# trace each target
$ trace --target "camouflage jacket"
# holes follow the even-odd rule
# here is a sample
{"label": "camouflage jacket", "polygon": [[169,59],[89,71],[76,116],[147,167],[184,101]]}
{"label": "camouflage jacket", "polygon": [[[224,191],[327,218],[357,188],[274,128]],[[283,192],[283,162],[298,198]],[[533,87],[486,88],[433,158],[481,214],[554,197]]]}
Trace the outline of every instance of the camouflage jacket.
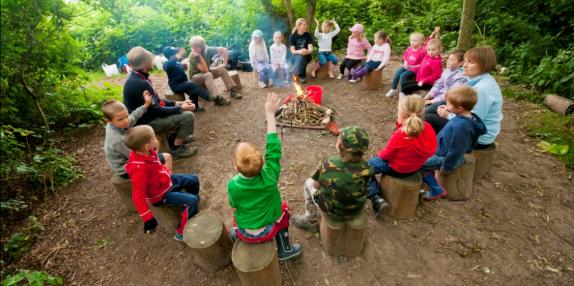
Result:
{"label": "camouflage jacket", "polygon": [[367,184],[373,172],[366,161],[356,162],[343,162],[339,156],[334,156],[321,162],[318,168],[312,176],[312,178],[320,183],[320,187],[314,198],[317,203],[323,212],[336,219],[348,219],[353,217],[359,213],[363,208],[367,197]]}

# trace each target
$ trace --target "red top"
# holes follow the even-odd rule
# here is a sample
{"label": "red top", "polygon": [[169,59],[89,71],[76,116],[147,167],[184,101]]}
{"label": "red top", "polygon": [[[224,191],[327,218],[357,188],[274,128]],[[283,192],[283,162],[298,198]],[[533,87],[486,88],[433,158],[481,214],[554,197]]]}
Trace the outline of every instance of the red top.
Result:
{"label": "red top", "polygon": [[403,174],[412,173],[419,170],[428,158],[433,156],[437,147],[437,141],[435,131],[429,123],[424,122],[424,130],[418,137],[408,137],[400,127],[402,126],[397,123],[397,128],[393,133],[387,144],[378,154],[380,158],[388,162],[389,166],[395,171]]}
{"label": "red top", "polygon": [[442,59],[440,55],[435,56],[437,57],[432,57],[425,53],[425,55],[421,63],[420,62],[420,67],[416,76],[416,81],[419,82],[422,80],[423,84],[432,85],[441,77],[442,71]]}
{"label": "red top", "polygon": [[148,221],[152,219],[153,215],[150,210],[148,204],[153,204],[162,200],[165,194],[172,186],[171,176],[172,172],[159,161],[156,151],[152,150],[150,155],[145,155],[139,154],[134,151],[131,152],[125,168],[130,178],[132,186],[132,200],[143,221]]}

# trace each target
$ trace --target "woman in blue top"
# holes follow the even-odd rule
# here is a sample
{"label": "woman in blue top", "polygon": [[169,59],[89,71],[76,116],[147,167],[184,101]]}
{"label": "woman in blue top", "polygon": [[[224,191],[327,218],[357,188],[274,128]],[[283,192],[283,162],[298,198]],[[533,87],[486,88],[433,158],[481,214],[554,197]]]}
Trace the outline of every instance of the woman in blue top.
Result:
{"label": "woman in blue top", "polygon": [[[490,46],[473,48],[465,52],[463,70],[464,74],[468,79],[467,85],[472,87],[476,90],[478,98],[477,102],[472,112],[482,119],[487,129],[487,133],[479,137],[478,142],[475,149],[483,149],[487,148],[493,143],[500,132],[500,127],[503,117],[502,113],[503,97],[499,86],[490,72],[494,70],[496,66],[496,56],[494,51]],[[438,106],[437,115],[426,115],[425,120],[431,124],[437,133],[439,132],[454,115],[447,109],[446,105]]]}

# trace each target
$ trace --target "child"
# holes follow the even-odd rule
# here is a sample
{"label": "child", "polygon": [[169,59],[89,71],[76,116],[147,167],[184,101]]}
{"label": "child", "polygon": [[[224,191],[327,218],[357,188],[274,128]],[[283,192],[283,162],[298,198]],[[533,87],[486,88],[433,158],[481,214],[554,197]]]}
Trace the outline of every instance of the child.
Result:
{"label": "child", "polygon": [[466,77],[464,76],[462,67],[464,58],[464,51],[457,50],[450,53],[447,59],[446,67],[443,71],[441,77],[434,85],[424,98],[427,106],[424,114],[437,114],[437,107],[446,103],[444,99],[446,93],[450,88],[461,85],[464,85],[467,81]]}
{"label": "child", "polygon": [[440,78],[442,71],[442,58],[440,54],[441,50],[441,41],[438,39],[431,39],[426,46],[426,53],[421,62],[416,75],[416,82],[412,82],[404,83],[401,89],[401,92],[408,95],[418,90],[430,90],[436,81]]}
{"label": "child", "polygon": [[305,197],[305,214],[294,215],[291,220],[294,225],[302,229],[315,232],[319,231],[319,217],[318,208],[330,216],[340,220],[346,220],[355,217],[363,210],[366,199],[367,182],[373,173],[367,162],[363,159],[363,155],[368,149],[369,141],[367,132],[362,128],[354,126],[342,129],[337,141],[336,146],[338,154],[320,162],[319,167],[305,183],[304,191]]}
{"label": "child", "polygon": [[[388,175],[396,177],[404,177],[409,176],[418,171],[428,158],[432,157],[435,152],[437,145],[436,135],[431,125],[421,119],[424,109],[424,100],[418,96],[411,96],[405,98],[399,102],[397,121],[396,123],[397,129],[394,131],[386,145],[376,156],[369,159],[368,163],[373,169],[375,174],[379,174]],[[376,215],[389,206],[379,194],[379,185],[374,175],[369,180],[368,196],[372,203],[373,209]]]}
{"label": "child", "polygon": [[269,56],[267,50],[266,44],[263,38],[263,34],[261,30],[256,30],[252,33],[251,40],[249,47],[249,54],[250,62],[254,70],[258,73],[259,85],[263,89],[272,83],[269,81],[272,70],[270,63]]}
{"label": "child", "polygon": [[348,40],[347,50],[347,54],[340,66],[340,73],[337,79],[341,80],[344,76],[345,68],[350,72],[352,68],[356,67],[365,58],[364,49],[369,53],[372,47],[368,40],[363,37],[363,26],[357,22],[353,27],[349,29],[352,33]]}
{"label": "child", "polygon": [[308,25],[307,21],[303,18],[298,18],[296,22],[295,28],[293,29],[292,33],[289,37],[289,43],[290,49],[292,56],[291,58],[292,62],[292,74],[302,83],[306,83],[306,65],[310,62],[311,58],[311,54],[313,50],[313,40],[311,36],[307,31]]}
{"label": "child", "polygon": [[[319,22],[315,17],[316,27],[314,35],[317,39],[319,48],[318,55],[318,60],[317,64],[313,67],[312,72],[312,77],[315,78],[316,76],[316,71],[322,66],[329,63],[329,76],[332,80],[334,77],[334,70],[337,64],[337,59],[336,55],[332,51],[332,39],[340,32],[340,28],[335,20],[330,21],[328,20],[324,20],[321,26],[322,30],[322,33],[319,32]],[[332,25],[334,25],[335,29],[334,31],[331,31]]]}
{"label": "child", "polygon": [[368,54],[366,62],[360,67],[356,69],[351,69],[350,82],[355,82],[361,79],[360,78],[374,70],[378,71],[384,68],[388,63],[390,59],[391,48],[389,44],[390,40],[385,32],[380,31],[375,34],[374,40],[375,44]]}
{"label": "child", "polygon": [[181,213],[181,220],[174,237],[178,241],[183,241],[183,230],[189,218],[193,217],[198,212],[199,198],[199,178],[193,174],[172,174],[171,170],[160,163],[155,148],[156,142],[153,129],[147,125],[140,125],[128,130],[125,137],[126,145],[132,150],[130,154],[128,162],[125,168],[131,180],[133,190],[132,197],[135,206],[144,222],[144,232],[150,234],[154,232],[157,226],[157,222],[148,206],[148,203],[154,206],[171,205],[180,207]]}
{"label": "child", "polygon": [[[149,92],[145,90],[144,95],[144,104],[128,115],[128,111],[124,104],[115,100],[108,100],[102,104],[102,110],[106,124],[106,132],[104,146],[105,157],[108,164],[114,174],[129,181],[129,177],[125,171],[125,167],[131,150],[125,145],[124,138],[127,129],[133,127],[137,121],[147,110],[152,103],[152,98]],[[167,167],[171,169],[172,159],[171,155],[167,153],[161,154]]]}
{"label": "child", "polygon": [[277,183],[281,171],[280,162],[282,156],[281,143],[277,134],[275,122],[275,113],[281,104],[276,94],[269,94],[265,106],[267,125],[267,139],[265,159],[254,146],[249,143],[240,143],[237,147],[235,154],[235,168],[239,173],[230,179],[227,186],[228,197],[231,207],[235,209],[234,216],[234,226],[230,232],[233,238],[238,238],[249,243],[257,243],[271,240],[275,237],[277,244],[279,261],[294,259],[301,255],[302,250],[299,244],[291,244],[289,240],[288,228],[289,222],[289,214],[286,202],[282,203]]}
{"label": "child", "polygon": [[446,189],[444,191],[435,178],[433,170],[439,170],[443,173],[450,173],[464,163],[464,153],[470,153],[478,141],[479,136],[486,133],[486,127],[480,118],[471,112],[477,101],[476,91],[467,86],[459,86],[449,90],[446,95],[447,109],[456,116],[450,120],[437,136],[438,144],[438,148],[434,156],[428,159],[423,166],[423,180],[429,187],[429,192],[425,193],[424,198],[428,200],[434,200],[447,195]]}
{"label": "child", "polygon": [[283,35],[280,31],[276,31],[273,36],[274,43],[270,46],[270,59],[272,67],[273,73],[274,84],[275,86],[287,84],[288,80],[287,76],[289,68],[287,62],[287,49],[283,42]]}
{"label": "child", "polygon": [[163,65],[163,70],[167,73],[169,88],[175,93],[184,93],[188,95],[195,106],[194,112],[201,112],[205,110],[199,106],[199,96],[209,101],[214,101],[215,105],[226,105],[230,103],[229,100],[220,95],[211,95],[196,84],[195,82],[189,81],[184,68],[180,61],[185,58],[185,49],[168,46],[163,49],[163,54],[168,60]]}
{"label": "child", "polygon": [[[387,92],[386,96],[389,97],[395,95],[399,83],[401,83],[401,90],[400,97],[404,96],[405,94],[402,90],[402,86],[406,84],[408,80],[416,76],[420,64],[426,53],[426,49],[424,39],[424,34],[416,32],[409,35],[410,45],[404,52],[403,57],[404,62],[402,67],[401,67],[396,71],[392,81],[391,89]],[[429,38],[429,40],[433,38],[438,38],[440,35],[440,27],[435,27],[435,29]]]}

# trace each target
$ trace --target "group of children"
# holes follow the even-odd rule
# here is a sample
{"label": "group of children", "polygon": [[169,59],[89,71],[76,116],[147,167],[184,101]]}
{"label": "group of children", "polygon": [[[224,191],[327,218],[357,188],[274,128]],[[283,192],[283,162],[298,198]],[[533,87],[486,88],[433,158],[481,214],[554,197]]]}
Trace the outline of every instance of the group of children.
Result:
{"label": "group of children", "polygon": [[[402,92],[410,88],[431,90],[424,96],[403,96],[399,101],[395,130],[385,146],[372,158],[364,160],[369,146],[369,136],[363,128],[355,126],[342,129],[336,143],[337,154],[320,162],[316,170],[304,185],[305,213],[291,216],[288,205],[282,199],[277,185],[281,169],[282,145],[276,130],[275,115],[282,102],[275,94],[269,94],[265,106],[267,129],[265,154],[249,143],[240,143],[235,150],[234,165],[238,174],[230,179],[227,186],[228,200],[234,211],[233,227],[230,232],[233,239],[240,239],[249,243],[258,243],[276,239],[279,260],[295,259],[301,255],[301,245],[290,243],[288,229],[290,222],[302,229],[318,232],[319,209],[328,215],[340,219],[350,219],[363,210],[366,200],[370,198],[375,215],[381,213],[388,205],[383,198],[375,174],[404,177],[420,171],[430,190],[423,195],[426,200],[435,200],[447,194],[435,178],[434,170],[449,174],[464,163],[464,155],[474,149],[480,136],[487,132],[485,125],[477,115],[471,112],[477,102],[477,92],[465,84],[461,68],[463,60],[468,61],[469,52],[456,51],[449,54],[446,69],[442,71],[439,34],[438,27],[425,42],[423,34],[411,34],[411,45],[403,54],[404,64],[395,74],[392,88],[386,96],[393,96],[400,82]],[[133,188],[133,201],[144,223],[144,232],[153,233],[157,224],[148,206],[176,205],[181,209],[181,221],[174,238],[182,241],[183,229],[189,219],[199,211],[199,178],[192,174],[173,174],[171,170],[171,156],[157,152],[158,145],[152,128],[146,125],[132,126],[145,113],[152,102],[149,92],[143,92],[144,104],[129,114],[122,103],[113,100],[105,102],[102,108],[107,122],[105,147],[106,159],[115,174],[131,181]],[[349,79],[355,81],[370,71],[383,69],[389,61],[391,48],[388,36],[383,32],[376,32],[374,48],[362,37],[363,27],[359,24],[352,27],[346,56],[340,68],[349,70]],[[287,49],[282,43],[282,33],[274,33],[274,42],[268,55],[261,31],[255,30],[249,48],[251,62],[259,74],[260,87],[268,86],[275,72],[288,72]],[[325,21],[322,26],[324,32],[315,34],[319,41],[319,64],[330,64],[330,76],[334,77],[333,71],[337,61],[331,50],[331,40],[340,30],[336,22]],[[297,20],[295,33],[299,36],[292,39],[291,52],[296,52],[303,60],[310,55],[312,44],[305,34],[306,22]],[[425,112],[435,112],[441,108],[447,108],[452,116],[438,134],[424,118]],[[472,62],[487,67],[489,59],[472,52]],[[359,66],[362,50],[368,50],[367,61]],[[175,62],[178,51],[167,51]],[[413,78],[417,80],[411,88],[408,81]],[[176,62],[173,69],[181,70]],[[331,23],[336,27],[330,31]]]}

